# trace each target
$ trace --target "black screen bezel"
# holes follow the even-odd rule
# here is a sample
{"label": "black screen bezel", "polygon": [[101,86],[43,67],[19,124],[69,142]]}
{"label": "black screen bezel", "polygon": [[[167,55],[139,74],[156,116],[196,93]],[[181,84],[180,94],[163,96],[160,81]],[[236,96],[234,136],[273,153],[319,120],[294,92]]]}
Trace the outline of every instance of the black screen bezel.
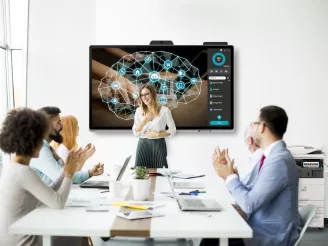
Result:
{"label": "black screen bezel", "polygon": [[226,127],[221,126],[217,127],[213,127],[209,126],[203,127],[198,126],[192,127],[182,127],[176,126],[177,130],[211,130],[230,131],[234,129],[234,111],[235,113],[234,104],[234,46],[230,45],[90,45],[89,48],[89,129],[92,130],[131,130],[131,127],[107,127],[109,126],[101,127],[93,127],[92,124],[92,102],[91,104],[92,98],[92,49],[95,48],[135,48],[150,47],[155,48],[157,47],[161,49],[167,47],[169,48],[173,46],[176,47],[186,47],[193,48],[193,47],[213,48],[217,49],[220,48],[231,48],[231,83],[232,87],[231,94],[231,103],[232,107],[231,118],[231,122],[230,126]]}

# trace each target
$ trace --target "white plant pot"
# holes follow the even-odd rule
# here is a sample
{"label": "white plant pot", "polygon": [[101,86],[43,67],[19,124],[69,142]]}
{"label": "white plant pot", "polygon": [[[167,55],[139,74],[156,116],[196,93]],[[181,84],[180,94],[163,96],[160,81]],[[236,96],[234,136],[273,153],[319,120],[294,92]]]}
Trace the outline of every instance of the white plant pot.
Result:
{"label": "white plant pot", "polygon": [[149,196],[150,186],[150,179],[133,179],[132,183],[132,187],[134,200],[139,201],[144,201],[148,200]]}

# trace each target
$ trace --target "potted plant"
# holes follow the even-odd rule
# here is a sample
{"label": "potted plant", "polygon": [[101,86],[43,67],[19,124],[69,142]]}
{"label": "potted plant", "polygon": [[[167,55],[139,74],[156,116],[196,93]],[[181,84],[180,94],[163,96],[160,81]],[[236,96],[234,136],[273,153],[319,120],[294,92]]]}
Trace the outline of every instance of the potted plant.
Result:
{"label": "potted plant", "polygon": [[148,170],[146,167],[140,166],[135,166],[134,171],[135,169],[134,178],[132,182],[132,187],[134,200],[140,201],[144,201],[148,199],[149,195],[150,185],[150,181],[149,177]]}

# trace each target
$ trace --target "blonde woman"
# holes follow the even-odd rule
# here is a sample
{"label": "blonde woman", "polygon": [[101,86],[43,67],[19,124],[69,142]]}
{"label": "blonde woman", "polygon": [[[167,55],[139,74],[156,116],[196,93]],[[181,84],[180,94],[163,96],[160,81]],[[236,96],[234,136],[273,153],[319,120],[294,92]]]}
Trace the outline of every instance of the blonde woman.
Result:
{"label": "blonde woman", "polygon": [[[56,152],[61,159],[65,162],[70,151],[78,148],[77,139],[77,138],[79,134],[79,127],[77,118],[72,115],[69,115],[61,117],[61,122],[63,126],[63,128],[61,132],[61,136],[63,137],[63,141],[59,146],[56,142],[51,144],[55,148]],[[89,177],[96,176],[103,174],[104,170],[104,164],[99,163],[95,165],[90,169],[89,170]],[[95,150],[94,148],[94,151],[89,154],[85,159],[83,159],[84,163],[88,159],[94,154]],[[88,146],[91,145],[90,143]]]}
{"label": "blonde woman", "polygon": [[[162,168],[163,166],[168,167],[167,160],[167,151],[165,137],[172,136],[176,133],[176,128],[170,109],[159,104],[157,100],[157,94],[153,85],[149,84],[145,84],[139,89],[140,103],[136,111],[135,116],[134,124],[132,129],[135,136],[139,138],[136,155],[136,165],[141,166],[145,166],[148,168]],[[165,129],[167,125],[168,130]]]}

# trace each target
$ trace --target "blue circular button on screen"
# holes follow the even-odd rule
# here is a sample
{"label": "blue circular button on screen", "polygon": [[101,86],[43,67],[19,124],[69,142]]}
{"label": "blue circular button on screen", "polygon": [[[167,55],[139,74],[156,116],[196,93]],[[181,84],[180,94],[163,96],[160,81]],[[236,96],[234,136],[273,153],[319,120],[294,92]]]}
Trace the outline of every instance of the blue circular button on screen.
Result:
{"label": "blue circular button on screen", "polygon": [[[221,66],[225,63],[226,59],[225,55],[223,53],[219,52],[215,53],[212,57],[212,61],[215,65],[220,66]],[[217,57],[221,57],[222,58],[221,62],[219,62],[215,59],[217,59]]]}

